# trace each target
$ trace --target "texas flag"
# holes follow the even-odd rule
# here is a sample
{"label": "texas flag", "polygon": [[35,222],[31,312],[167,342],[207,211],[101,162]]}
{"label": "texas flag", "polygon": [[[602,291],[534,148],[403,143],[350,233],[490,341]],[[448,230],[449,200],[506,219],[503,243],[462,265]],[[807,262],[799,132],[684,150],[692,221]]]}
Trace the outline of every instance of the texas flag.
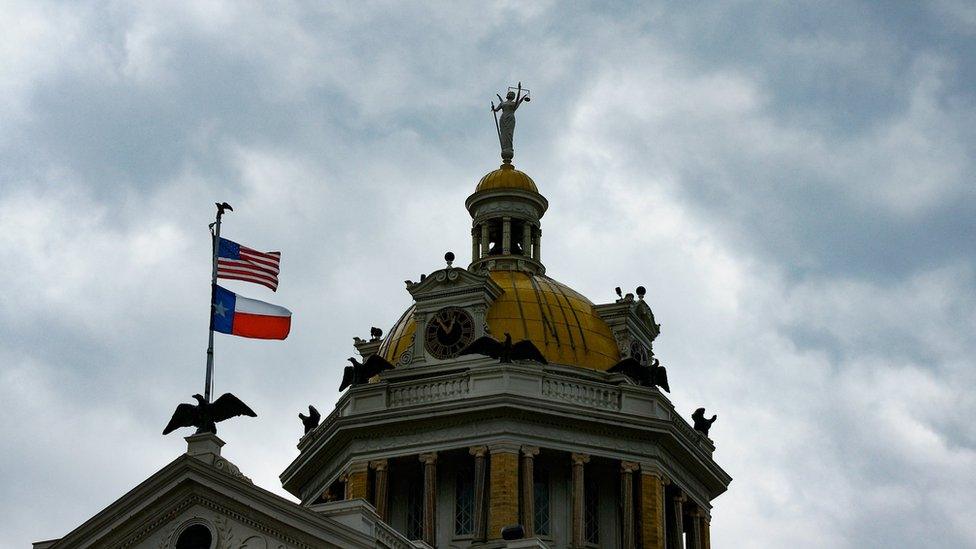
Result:
{"label": "texas flag", "polygon": [[218,285],[214,285],[214,298],[212,316],[213,331],[251,338],[266,339],[285,339],[290,332],[291,313],[288,309],[261,301],[242,297]]}

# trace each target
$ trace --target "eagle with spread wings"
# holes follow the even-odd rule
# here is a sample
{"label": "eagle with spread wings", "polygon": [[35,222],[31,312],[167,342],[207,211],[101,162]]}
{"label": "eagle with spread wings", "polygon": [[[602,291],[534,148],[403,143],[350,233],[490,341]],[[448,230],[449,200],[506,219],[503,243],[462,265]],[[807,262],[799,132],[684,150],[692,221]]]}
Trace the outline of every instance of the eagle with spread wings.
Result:
{"label": "eagle with spread wings", "polygon": [[516,360],[528,360],[538,362],[542,364],[549,364],[544,356],[530,340],[522,340],[513,344],[510,333],[505,333],[505,341],[500,341],[490,336],[484,336],[477,339],[460,351],[459,355],[480,354],[497,359],[503,363],[510,363]]}
{"label": "eagle with spread wings", "polygon": [[668,381],[666,368],[660,364],[656,358],[652,360],[651,364],[645,366],[631,356],[622,360],[607,370],[608,373],[621,373],[635,381],[638,385],[645,386],[660,386],[665,392],[670,392]]}
{"label": "eagle with spread wings", "polygon": [[183,403],[178,405],[171,419],[163,431],[163,435],[168,434],[181,427],[197,427],[196,433],[211,433],[216,434],[216,423],[241,415],[256,417],[256,413],[235,396],[230,393],[226,393],[210,404],[201,394],[192,395],[198,402],[194,404]]}
{"label": "eagle with spread wings", "polygon": [[343,391],[348,387],[368,383],[369,379],[379,374],[384,371],[395,368],[392,364],[379,355],[373,354],[368,357],[363,363],[358,362],[355,358],[351,357],[348,359],[352,365],[345,367],[343,377],[338,391]]}

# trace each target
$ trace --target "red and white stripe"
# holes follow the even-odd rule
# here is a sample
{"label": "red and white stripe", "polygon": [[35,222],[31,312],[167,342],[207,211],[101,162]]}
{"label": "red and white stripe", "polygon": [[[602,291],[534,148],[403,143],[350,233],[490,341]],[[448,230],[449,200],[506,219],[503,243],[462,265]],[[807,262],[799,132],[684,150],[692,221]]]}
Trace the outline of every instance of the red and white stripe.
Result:
{"label": "red and white stripe", "polygon": [[[265,302],[236,295],[236,299],[231,334],[250,338],[267,339],[285,339],[290,331],[291,317],[292,313],[286,308]],[[241,252],[243,256],[243,247]]]}
{"label": "red and white stripe", "polygon": [[263,285],[275,291],[278,286],[278,274],[280,270],[280,252],[260,252],[240,245],[239,253],[240,259],[236,260],[218,257],[217,272],[217,278],[247,281]]}

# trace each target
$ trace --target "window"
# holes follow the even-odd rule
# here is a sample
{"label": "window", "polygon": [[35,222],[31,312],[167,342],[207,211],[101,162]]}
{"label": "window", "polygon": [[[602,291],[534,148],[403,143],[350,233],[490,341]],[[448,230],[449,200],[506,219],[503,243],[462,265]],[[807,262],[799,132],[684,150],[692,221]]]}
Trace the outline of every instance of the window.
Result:
{"label": "window", "polygon": [[474,491],[473,472],[470,468],[462,467],[458,472],[455,484],[455,506],[454,529],[455,535],[469,535],[473,534],[474,526]]}
{"label": "window", "polygon": [[592,473],[585,476],[584,491],[585,538],[587,543],[599,544],[599,510],[598,485]]}
{"label": "window", "polygon": [[185,529],[179,536],[176,543],[176,549],[210,549],[212,542],[212,535],[210,531],[206,526],[199,524],[194,524]]}
{"label": "window", "polygon": [[534,520],[535,534],[538,535],[547,536],[551,534],[550,515],[550,495],[549,480],[547,472],[535,468],[533,483]]}
{"label": "window", "polygon": [[406,536],[412,540],[423,539],[423,509],[424,505],[423,490],[422,483],[415,481],[410,484],[407,496],[407,521]]}

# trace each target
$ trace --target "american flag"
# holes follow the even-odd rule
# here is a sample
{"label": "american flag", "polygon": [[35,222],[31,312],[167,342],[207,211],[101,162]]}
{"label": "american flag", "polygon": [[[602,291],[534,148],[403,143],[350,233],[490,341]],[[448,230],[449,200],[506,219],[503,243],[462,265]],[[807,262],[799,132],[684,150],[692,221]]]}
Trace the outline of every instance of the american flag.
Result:
{"label": "american flag", "polygon": [[278,284],[278,277],[281,252],[260,252],[220,237],[218,246],[217,261],[217,278],[239,280],[261,284],[276,292]]}

